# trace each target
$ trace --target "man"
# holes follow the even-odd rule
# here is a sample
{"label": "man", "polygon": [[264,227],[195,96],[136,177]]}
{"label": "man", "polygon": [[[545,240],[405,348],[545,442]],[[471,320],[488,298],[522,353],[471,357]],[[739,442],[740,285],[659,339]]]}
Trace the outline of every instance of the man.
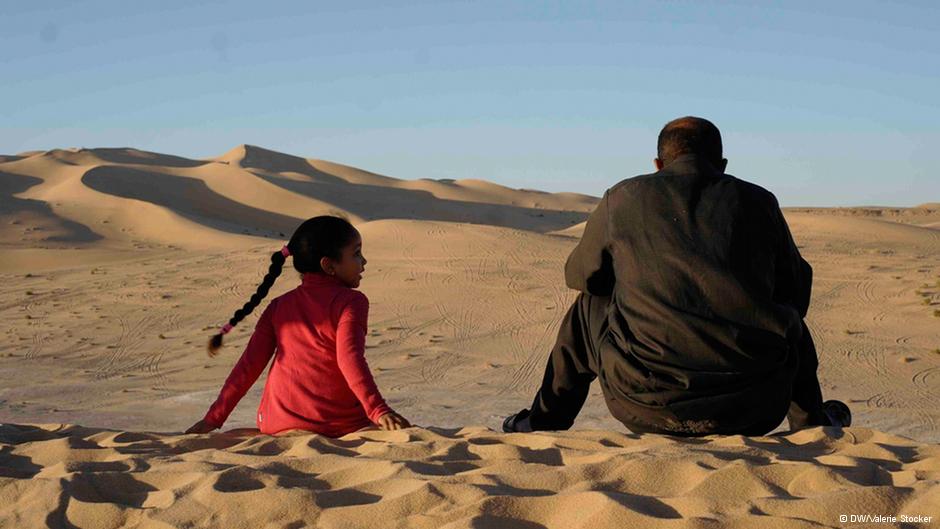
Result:
{"label": "man", "polygon": [[505,419],[503,431],[561,430],[570,428],[583,405],[593,380],[598,377],[610,413],[634,432],[692,436],[715,434],[761,435],[775,429],[786,415],[792,429],[821,425],[848,426],[852,420],[848,407],[838,401],[823,402],[817,375],[817,355],[804,319],[810,300],[812,270],[795,245],[773,193],[726,174],[719,129],[703,118],[683,117],[668,123],[659,134],[655,173],[624,180],[608,190],[588,220],[582,238],[565,263],[566,284],[581,293],[564,318],[541,385],[531,407]]}

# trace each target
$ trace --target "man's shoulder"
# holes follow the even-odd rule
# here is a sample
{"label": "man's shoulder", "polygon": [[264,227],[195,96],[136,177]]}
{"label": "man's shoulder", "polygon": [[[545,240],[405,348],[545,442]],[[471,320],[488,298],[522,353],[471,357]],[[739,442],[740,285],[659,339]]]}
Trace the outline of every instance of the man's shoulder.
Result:
{"label": "man's shoulder", "polygon": [[654,178],[660,173],[649,173],[626,178],[611,186],[607,191],[608,194],[614,194],[620,192],[627,192],[634,189],[648,185],[654,182]]}
{"label": "man's shoulder", "polygon": [[[759,185],[726,173],[716,173],[712,185],[718,185],[731,187],[740,195],[757,204],[779,207],[777,199],[772,192]],[[610,187],[607,191],[607,195],[641,193],[645,190],[657,188],[667,184],[668,178],[664,178],[662,171],[653,173],[643,174],[624,179]]]}
{"label": "man's shoulder", "polygon": [[753,201],[766,203],[775,207],[779,207],[776,196],[770,191],[759,185],[739,178],[729,174],[724,174],[725,177],[738,188],[739,192],[747,198]]}

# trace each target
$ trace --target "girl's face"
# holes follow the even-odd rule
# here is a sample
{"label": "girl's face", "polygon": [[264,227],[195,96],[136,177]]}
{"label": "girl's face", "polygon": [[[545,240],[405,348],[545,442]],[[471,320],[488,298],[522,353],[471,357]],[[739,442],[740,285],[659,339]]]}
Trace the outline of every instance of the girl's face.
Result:
{"label": "girl's face", "polygon": [[336,277],[346,285],[351,288],[357,288],[361,281],[364,267],[367,262],[362,253],[362,241],[361,236],[357,233],[351,243],[341,249],[340,258],[337,262],[328,258],[324,258],[327,262],[321,264],[325,272]]}

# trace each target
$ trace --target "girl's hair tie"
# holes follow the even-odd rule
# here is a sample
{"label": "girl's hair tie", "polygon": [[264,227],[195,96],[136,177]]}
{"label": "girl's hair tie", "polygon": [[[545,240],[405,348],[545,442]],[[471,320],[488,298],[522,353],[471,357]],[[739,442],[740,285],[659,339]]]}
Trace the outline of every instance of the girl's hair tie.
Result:
{"label": "girl's hair tie", "polygon": [[290,249],[289,249],[287,245],[284,245],[280,251],[281,253],[285,258],[291,255]]}
{"label": "girl's hair tie", "polygon": [[220,330],[220,334],[224,335],[225,334],[229,333],[233,328],[232,324],[226,323]]}

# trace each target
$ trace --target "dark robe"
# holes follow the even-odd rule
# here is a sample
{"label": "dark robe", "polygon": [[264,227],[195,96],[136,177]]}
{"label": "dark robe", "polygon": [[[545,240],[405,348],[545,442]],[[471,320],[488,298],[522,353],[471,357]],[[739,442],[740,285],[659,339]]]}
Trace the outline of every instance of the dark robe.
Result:
{"label": "dark robe", "polygon": [[[599,375],[610,412],[633,430],[696,435],[711,433],[765,433],[781,422],[793,400],[813,415],[819,413],[821,394],[816,376],[816,353],[804,321],[810,300],[812,269],[799,253],[774,195],[761,187],[722,173],[703,159],[686,154],[656,173],[626,179],[608,190],[588,220],[583,236],[564,267],[567,286],[585,293],[579,300],[583,322],[571,322],[579,315],[569,312],[559,334],[559,342],[568,355],[575,341],[587,341],[592,358],[583,364],[587,380]],[[565,396],[536,397],[532,417],[533,427],[569,427],[581,405],[587,388],[577,388],[573,409],[553,418],[550,401],[560,402]],[[555,374],[551,360],[542,387],[569,383],[561,380],[566,361],[555,360]],[[590,318],[607,320],[593,330],[572,330],[574,323],[586,329]]]}

